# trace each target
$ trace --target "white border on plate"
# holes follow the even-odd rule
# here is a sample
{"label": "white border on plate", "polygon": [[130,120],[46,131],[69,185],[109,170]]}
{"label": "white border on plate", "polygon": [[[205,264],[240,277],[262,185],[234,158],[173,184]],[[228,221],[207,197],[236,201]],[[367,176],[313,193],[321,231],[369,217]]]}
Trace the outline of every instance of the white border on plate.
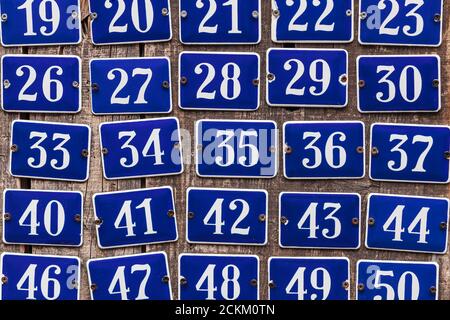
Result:
{"label": "white border on plate", "polygon": [[441,1],[441,8],[440,12],[441,16],[440,27],[440,40],[438,44],[426,44],[404,43],[392,43],[370,42],[363,42],[361,39],[361,22],[362,4],[360,3],[364,0],[359,0],[358,26],[358,43],[362,45],[379,45],[390,46],[411,47],[440,47],[442,43],[443,34],[442,30],[443,20],[444,22],[443,16],[444,12],[443,11],[443,0],[439,0]]}
{"label": "white border on plate", "polygon": [[258,0],[258,40],[255,42],[183,42],[182,37],[182,20],[180,12],[182,11],[182,9],[181,2],[184,0],[178,0],[179,12],[178,27],[179,25],[179,40],[181,44],[188,45],[255,45],[260,43],[261,41],[261,32],[262,34],[261,25],[261,17],[262,13],[261,0]]}
{"label": "white border on plate", "polygon": [[53,190],[31,189],[17,189],[7,188],[3,190],[3,212],[7,212],[5,206],[6,192],[21,192],[30,193],[34,192],[45,193],[50,193],[73,194],[79,194],[81,197],[81,210],[80,214],[81,218],[80,225],[80,240],[79,244],[74,245],[60,244],[44,243],[24,242],[8,242],[5,237],[5,220],[3,216],[3,225],[2,230],[3,232],[2,237],[2,241],[6,244],[11,244],[28,245],[37,246],[72,247],[81,247],[83,243],[83,228],[84,206],[84,197],[82,191],[69,191]]}
{"label": "white border on plate", "polygon": [[132,176],[107,177],[105,172],[104,157],[103,152],[101,158],[102,162],[102,166],[103,176],[106,180],[121,180],[128,179],[149,177],[164,176],[170,176],[182,174],[184,170],[184,166],[182,149],[181,134],[181,130],[178,118],[174,117],[162,117],[160,118],[151,118],[119,121],[102,122],[99,125],[100,149],[103,149],[102,133],[101,129],[103,125],[115,124],[122,123],[145,122],[152,122],[162,120],[175,120],[177,125],[178,133],[178,140],[180,148],[179,148],[181,164],[181,169],[179,172],[169,173],[163,173],[146,175]]}
{"label": "white border on plate", "polygon": [[169,99],[170,107],[168,111],[156,111],[158,112],[153,111],[133,112],[106,112],[96,113],[93,109],[93,105],[92,88],[89,88],[90,103],[90,107],[92,114],[100,116],[107,115],[138,115],[151,114],[149,115],[156,114],[167,114],[171,113],[173,109],[172,88],[171,66],[171,62],[169,58],[165,56],[155,56],[153,57],[135,57],[113,58],[91,58],[89,61],[89,75],[90,83],[93,84],[92,73],[92,62],[97,61],[134,60],[155,60],[162,59],[167,60],[168,65],[169,87]]}
{"label": "white border on plate", "polygon": [[[181,261],[182,257],[186,256],[205,257],[221,257],[244,258],[251,258],[256,259],[257,265],[257,269],[256,276],[257,284],[256,288],[257,294],[257,298],[254,300],[256,301],[260,300],[260,259],[258,255],[248,254],[224,254],[204,253],[206,254],[200,253],[180,253],[178,256],[178,279],[181,279],[182,275],[181,274]],[[182,300],[181,297],[181,284],[178,280],[178,300]]]}
{"label": "white border on plate", "polygon": [[[357,250],[361,248],[361,227],[362,221],[361,217],[362,203],[362,199],[360,193],[349,193],[327,192],[288,192],[284,191],[279,193],[278,200],[278,244],[280,248],[293,249],[303,249],[336,250]],[[284,194],[305,195],[331,195],[329,196],[340,195],[344,196],[346,195],[353,196],[357,196],[359,205],[357,218],[359,219],[358,228],[358,243],[357,247],[324,247],[314,246],[310,247],[296,246],[286,246],[282,245],[281,240],[281,199]]]}
{"label": "white border on plate", "polygon": [[77,0],[77,6],[78,10],[77,12],[77,16],[79,23],[78,25],[79,29],[78,35],[78,39],[76,42],[72,42],[50,43],[33,43],[11,44],[5,44],[3,41],[3,32],[2,27],[3,23],[0,23],[0,32],[1,36],[0,38],[0,42],[3,47],[8,47],[29,46],[40,46],[38,47],[47,46],[51,46],[55,45],[59,46],[66,45],[76,45],[80,44],[82,40],[82,36],[81,32],[82,28],[81,21],[82,21],[81,16],[81,9],[80,0]]}
{"label": "white border on plate", "polygon": [[433,251],[413,250],[393,248],[373,247],[368,246],[368,235],[370,227],[369,226],[368,221],[370,214],[370,203],[372,196],[391,197],[400,198],[423,199],[433,200],[446,201],[447,203],[447,217],[446,222],[448,226],[449,220],[449,214],[450,202],[448,198],[434,197],[417,196],[405,195],[387,194],[377,193],[369,193],[367,198],[366,211],[366,221],[365,246],[367,249],[371,249],[391,251],[411,252],[415,253],[442,254],[446,254],[448,247],[448,227],[445,233],[445,242],[444,251],[439,252],[437,251]]}
{"label": "white border on plate", "polygon": [[[170,0],[167,0],[168,17],[169,21],[169,38],[165,39],[146,40],[142,40],[134,41],[133,40],[124,42],[118,42],[98,43],[94,42],[93,31],[93,26],[94,19],[90,18],[90,36],[92,44],[96,46],[110,45],[129,44],[150,43],[167,42],[171,40],[173,36],[172,27],[172,13],[170,4]],[[88,0],[88,5],[89,15],[93,14],[92,13],[91,6],[91,1],[98,1],[96,0]]]}
{"label": "white border on plate", "polygon": [[[450,160],[449,163],[449,167],[447,180],[445,182],[439,181],[438,182],[434,181],[426,181],[406,180],[384,179],[376,179],[372,177],[372,156],[370,153],[369,160],[369,176],[370,180],[376,181],[397,182],[413,183],[436,184],[448,184],[450,181]],[[380,126],[399,126],[418,127],[447,128],[447,130],[450,130],[450,126],[441,125],[437,125],[415,124],[393,123],[386,123],[374,122],[370,127],[370,150],[372,150],[372,146],[373,128],[375,125]]]}
{"label": "white border on plate", "polygon": [[[278,40],[276,32],[277,28],[277,22],[280,17],[276,17],[271,13],[271,40],[275,43],[325,43],[329,44],[338,43],[350,43],[354,41],[354,4],[353,0],[350,0],[351,4],[351,9],[352,14],[349,18],[351,21],[351,38],[348,40]],[[278,9],[277,5],[276,0],[271,0],[272,5],[271,8],[272,12]]]}
{"label": "white border on plate", "polygon": [[88,129],[88,143],[87,147],[88,155],[87,159],[86,178],[82,179],[53,178],[51,177],[38,176],[34,176],[16,175],[12,174],[11,165],[12,167],[12,151],[9,152],[9,166],[8,170],[11,176],[21,178],[40,179],[60,181],[86,182],[89,178],[90,167],[91,147],[91,129],[89,125],[81,124],[58,122],[37,121],[31,120],[22,120],[18,119],[12,121],[11,126],[11,130],[10,145],[14,144],[13,143],[13,131],[14,133],[13,127],[16,122],[37,124],[50,125],[72,126],[79,127],[84,127]]}
{"label": "white border on plate", "polygon": [[[268,192],[264,189],[249,189],[215,188],[189,187],[186,190],[186,209],[185,222],[186,242],[190,244],[210,244],[233,245],[254,246],[258,246],[258,247],[267,245],[268,241],[268,214],[269,216],[268,208]],[[231,242],[209,241],[193,241],[189,239],[189,234],[188,230],[189,224],[188,212],[189,200],[189,192],[192,190],[196,190],[205,191],[212,190],[216,191],[233,192],[239,192],[248,193],[261,192],[265,194],[266,203],[265,201],[266,210],[265,214],[266,218],[264,222],[265,226],[265,239],[263,243],[245,243]]]}
{"label": "white border on plate", "polygon": [[[301,260],[305,261],[318,260],[343,260],[347,262],[347,280],[350,286],[346,289],[347,293],[347,300],[350,300],[351,274],[351,270],[350,261],[348,257],[316,257],[310,256],[312,257],[298,256],[270,256],[268,259],[267,268],[268,280],[269,284],[272,280],[270,276],[271,266],[271,261],[274,260]],[[270,295],[271,291],[269,287],[268,289],[268,300],[270,300]],[[307,300],[302,300],[305,301]]]}
{"label": "white border on plate", "polygon": [[96,229],[97,243],[100,249],[109,249],[130,247],[134,247],[144,245],[149,245],[165,243],[177,242],[179,237],[178,232],[176,214],[176,210],[175,205],[173,188],[170,186],[160,186],[162,187],[157,187],[138,189],[126,190],[107,192],[103,192],[92,194],[93,211],[95,219],[99,219],[97,212],[97,208],[95,200],[98,196],[118,194],[123,194],[148,191],[165,189],[169,189],[171,193],[172,206],[175,214],[173,218],[175,226],[175,239],[171,240],[158,241],[154,242],[141,242],[130,244],[119,245],[111,246],[105,246],[101,245],[99,233],[100,224],[95,226]]}
{"label": "white border on plate", "polygon": [[[80,112],[82,108],[82,61],[80,57],[76,55],[57,55],[23,54],[6,54],[1,57],[1,64],[0,83],[2,84],[0,90],[1,95],[0,100],[1,109],[8,113],[35,113],[58,114],[75,114]],[[77,91],[78,89],[78,109],[74,111],[62,111],[54,110],[56,111],[42,110],[36,110],[38,109],[30,110],[26,109],[22,110],[5,110],[4,107],[3,94],[5,89],[3,85],[4,61],[5,56],[7,58],[15,57],[24,58],[42,58],[65,59],[71,59],[75,58],[78,62],[78,81],[79,85]]]}
{"label": "white border on plate", "polygon": [[[419,54],[417,55],[361,55],[357,56],[356,63],[356,86],[357,104],[357,108],[359,112],[364,114],[379,113],[435,113],[440,111],[442,107],[441,96],[442,89],[441,72],[441,60],[439,55],[433,54]],[[361,89],[358,84],[360,79],[359,74],[360,59],[363,58],[422,58],[436,58],[437,60],[438,78],[439,82],[438,95],[438,109],[434,110],[389,110],[369,111],[365,111],[361,109],[360,102],[360,91]]]}
{"label": "white border on plate", "polygon": [[260,98],[261,88],[260,62],[261,61],[259,53],[253,52],[211,52],[189,51],[181,51],[178,56],[178,78],[181,79],[181,61],[182,55],[186,54],[203,55],[243,55],[256,56],[258,63],[257,74],[257,78],[259,82],[257,88],[257,99],[256,108],[237,109],[231,108],[224,108],[222,107],[218,108],[210,107],[206,108],[198,107],[183,107],[181,103],[181,84],[179,79],[178,84],[178,104],[179,108],[183,110],[206,111],[236,111],[243,112],[250,111],[255,111],[259,109],[261,104]]}
{"label": "white border on plate", "polygon": [[[282,143],[283,161],[283,174],[286,179],[293,180],[345,180],[343,179],[352,180],[363,179],[366,174],[366,157],[365,153],[366,149],[365,132],[365,126],[364,122],[360,121],[356,121],[350,120],[348,121],[344,120],[342,121],[288,121],[283,123]],[[285,163],[286,159],[286,153],[284,152],[285,136],[285,126],[288,124],[313,124],[316,123],[322,124],[333,123],[355,124],[357,123],[362,125],[363,130],[363,134],[362,139],[363,143],[362,147],[364,149],[362,153],[363,157],[363,172],[362,176],[356,177],[319,177],[315,176],[311,177],[288,177],[286,174],[286,167]]]}
{"label": "white border on plate", "polygon": [[365,259],[361,259],[356,262],[356,266],[355,283],[356,291],[355,300],[359,300],[358,297],[359,292],[358,287],[359,282],[360,284],[359,273],[359,267],[360,263],[373,263],[374,265],[387,264],[402,264],[423,265],[434,265],[436,269],[436,291],[435,300],[438,300],[439,294],[439,275],[440,269],[439,264],[433,261],[426,262],[422,261],[407,261],[385,260],[375,260]]}
{"label": "white border on plate", "polygon": [[89,259],[86,264],[86,271],[88,276],[89,290],[91,300],[95,300],[93,294],[93,290],[89,287],[93,284],[91,278],[91,274],[89,266],[91,262],[113,260],[130,258],[142,256],[150,256],[162,254],[164,256],[167,275],[169,277],[168,288],[169,288],[170,300],[173,300],[172,288],[171,283],[170,268],[167,255],[165,251],[157,251],[153,252],[149,252],[137,254],[131,254],[127,255],[115,256],[103,258],[99,258]]}
{"label": "white border on plate", "polygon": [[274,80],[269,81],[266,76],[265,82],[266,86],[266,102],[269,107],[279,107],[292,108],[290,107],[299,108],[332,108],[337,109],[344,108],[348,106],[349,90],[349,58],[348,51],[344,49],[323,49],[301,48],[269,48],[266,52],[266,75],[270,74],[269,67],[269,56],[270,52],[275,51],[287,51],[310,52],[332,52],[330,51],[339,52],[344,52],[346,56],[346,73],[344,74],[347,78],[347,83],[343,84],[339,81],[338,81],[341,85],[345,87],[346,93],[346,102],[342,105],[334,105],[312,104],[289,104],[285,103],[283,104],[271,103],[269,100],[269,82],[274,81]]}
{"label": "white border on plate", "polygon": [[[26,256],[32,258],[32,257],[45,258],[57,258],[63,260],[67,259],[76,260],[78,263],[77,274],[77,284],[75,290],[77,290],[77,299],[75,300],[80,300],[81,284],[81,274],[82,270],[81,266],[82,262],[80,258],[77,256],[58,255],[42,254],[31,254],[11,252],[4,252],[0,254],[0,275],[3,276],[3,267],[4,265],[3,260],[4,256],[8,255],[13,256]],[[1,283],[0,286],[0,300],[3,298],[2,293],[2,289],[3,285]]]}
{"label": "white border on plate", "polygon": [[[239,120],[231,119],[233,120],[217,119],[202,119],[195,122],[195,132],[194,136],[195,140],[195,169],[197,176],[202,177],[228,178],[242,178],[246,179],[253,178],[257,178],[268,179],[276,177],[278,170],[278,133],[279,135],[277,124],[274,120]],[[201,175],[198,170],[198,164],[199,166],[198,157],[198,127],[200,123],[205,121],[212,122],[227,122],[250,123],[272,123],[275,128],[275,144],[274,142],[275,151],[273,152],[275,155],[275,170],[273,176],[244,176],[222,175]]]}

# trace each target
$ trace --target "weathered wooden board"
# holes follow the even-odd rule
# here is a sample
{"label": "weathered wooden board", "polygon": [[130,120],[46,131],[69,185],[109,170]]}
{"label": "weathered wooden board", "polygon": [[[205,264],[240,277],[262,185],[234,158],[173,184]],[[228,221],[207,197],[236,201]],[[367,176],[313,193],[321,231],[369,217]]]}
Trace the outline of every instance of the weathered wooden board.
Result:
{"label": "weathered wooden board", "polygon": [[[357,43],[333,45],[302,45],[297,47],[333,47],[346,49],[349,53],[350,70],[349,79],[350,87],[348,107],[340,110],[324,109],[297,109],[269,108],[263,98],[261,108],[255,112],[182,111],[176,105],[172,114],[180,119],[181,127],[189,131],[192,137],[183,139],[184,155],[188,161],[183,175],[175,176],[128,180],[117,182],[106,181],[102,176],[98,130],[99,123],[106,121],[132,119],[140,116],[92,116],[90,109],[88,78],[88,60],[95,57],[110,57],[167,56],[172,59],[173,101],[177,102],[178,54],[184,50],[213,51],[245,51],[256,52],[261,55],[261,74],[265,75],[265,53],[268,48],[282,46],[270,42],[270,1],[262,0],[262,43],[252,46],[182,46],[178,39],[178,0],[171,0],[173,39],[167,43],[94,47],[90,42],[87,0],[82,0],[83,32],[83,42],[77,46],[19,49],[20,48],[0,49],[0,53],[78,54],[83,58],[83,111],[78,115],[19,115],[24,119],[43,120],[89,124],[93,130],[90,178],[87,183],[65,183],[11,178],[6,171],[8,160],[10,122],[20,116],[1,113],[0,134],[0,184],[2,188],[13,187],[59,190],[81,190],[85,195],[84,242],[83,247],[74,249],[43,247],[26,247],[0,245],[0,252],[8,251],[78,255],[84,262],[91,258],[161,250],[167,251],[169,257],[174,297],[177,297],[177,258],[180,253],[186,252],[258,254],[261,259],[261,298],[267,298],[267,257],[280,255],[305,256],[348,256],[351,260],[352,284],[355,280],[355,264],[358,259],[380,259],[434,261],[440,263],[440,299],[450,299],[450,255],[432,255],[368,250],[363,247],[357,251],[280,249],[278,245],[278,194],[283,191],[338,192],[359,192],[364,199],[362,216],[364,221],[366,197],[369,192],[434,196],[449,196],[449,186],[374,182],[368,179],[340,181],[287,181],[280,173],[275,179],[222,179],[200,178],[196,176],[193,161],[193,129],[196,120],[208,118],[217,119],[268,119],[276,121],[280,129],[284,121],[295,120],[360,120],[366,123],[366,138],[370,124],[374,122],[422,123],[429,124],[449,124],[450,112],[447,105],[449,92],[450,54],[448,45],[450,4],[445,1],[444,22],[444,42],[440,48],[405,48],[374,46],[363,47]],[[437,114],[360,114],[356,107],[356,78],[355,71],[356,57],[361,54],[418,54],[438,53],[442,60],[443,109]],[[269,244],[264,247],[195,245],[187,244],[185,240],[185,189],[191,186],[204,187],[260,188],[269,191]],[[165,185],[171,185],[175,192],[179,234],[179,241],[175,243],[123,249],[101,250],[97,246],[91,198],[93,193]],[[82,299],[89,299],[86,270],[82,269]],[[353,284],[350,296],[355,297]],[[262,85],[262,98],[266,94]],[[283,45],[290,48],[295,45]],[[354,11],[358,12],[357,3]]]}

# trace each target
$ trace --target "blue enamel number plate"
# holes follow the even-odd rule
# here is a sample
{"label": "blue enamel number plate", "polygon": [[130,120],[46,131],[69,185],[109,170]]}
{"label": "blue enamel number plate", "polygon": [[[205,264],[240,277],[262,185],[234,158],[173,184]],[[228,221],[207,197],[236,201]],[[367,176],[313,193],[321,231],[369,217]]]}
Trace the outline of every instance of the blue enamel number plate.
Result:
{"label": "blue enamel number plate", "polygon": [[430,1],[416,0],[360,0],[359,27],[359,43],[364,44],[403,45],[428,46],[440,46],[442,39],[442,26],[443,0],[434,0]]}
{"label": "blue enamel number plate", "polygon": [[311,0],[272,0],[272,40],[275,42],[324,42],[328,43],[333,42],[351,42],[353,39],[353,0],[329,0],[325,1]]}
{"label": "blue enamel number plate", "polygon": [[171,300],[172,296],[170,282],[167,255],[163,252],[155,252],[142,254],[98,259],[92,259],[87,262],[87,269],[89,280],[91,296],[92,300]]}
{"label": "blue enamel number plate", "polygon": [[371,128],[371,145],[370,176],[372,180],[430,183],[448,183],[450,179],[449,176],[449,169],[450,165],[447,155],[450,143],[450,128],[446,126],[421,125],[391,124],[374,123]]}
{"label": "blue enamel number plate", "polygon": [[440,58],[436,55],[424,55],[416,56],[412,55],[384,56],[371,56],[359,56],[357,60],[358,88],[358,108],[360,112],[412,112],[416,111],[429,112],[435,112],[441,109]]}
{"label": "blue enamel number plate", "polygon": [[366,241],[367,248],[407,251],[433,253],[445,253],[447,249],[449,210],[449,201],[445,198],[416,197],[408,196],[376,194],[371,194],[368,199]]}
{"label": "blue enamel number plate", "polygon": [[252,255],[223,255],[201,254],[181,254],[179,257],[179,300],[259,300],[259,257]]}
{"label": "blue enamel number plate", "polygon": [[154,57],[150,58],[97,59],[90,60],[90,71],[91,93],[92,112],[97,115],[108,114],[134,114],[167,113],[171,112],[172,108],[170,65],[169,59],[165,57]]}
{"label": "blue enamel number plate", "polygon": [[90,127],[85,125],[62,123],[17,120],[12,123],[11,130],[12,134],[11,138],[10,171],[13,176],[44,179],[78,181],[84,181],[88,179],[89,171],[90,137]]}
{"label": "blue enamel number plate", "polygon": [[439,270],[438,263],[428,262],[381,261],[371,260],[359,260],[357,263],[357,281],[356,300],[438,300]]}
{"label": "blue enamel number plate", "polygon": [[1,22],[1,42],[3,46],[26,46],[76,44],[80,43],[81,37],[80,0],[48,0],[44,1],[24,0],[0,0]]}
{"label": "blue enamel number plate", "polygon": [[3,242],[10,244],[26,244],[47,245],[70,246],[80,246],[82,242],[83,208],[83,195],[79,192],[57,191],[25,190],[21,190],[5,189],[4,194],[3,212],[5,213],[3,220]]}
{"label": "blue enamel number plate", "polygon": [[180,39],[182,43],[187,44],[255,44],[260,42],[261,36],[260,26],[261,22],[261,9],[260,0],[180,0]]}
{"label": "blue enamel number plate", "polygon": [[78,300],[80,291],[80,261],[78,257],[74,257],[47,255],[17,254],[15,253],[2,253],[0,260],[0,275],[8,281],[0,283],[0,300]]}
{"label": "blue enamel number plate", "polygon": [[9,55],[4,55],[1,60],[2,72],[1,76],[2,82],[1,91],[2,97],[1,101],[2,109],[6,111],[19,112],[31,112],[74,113],[81,110],[81,61],[79,57],[75,56]]}
{"label": "blue enamel number plate", "polygon": [[160,188],[144,189],[103,193],[98,193],[93,196],[94,209],[95,217],[99,224],[97,226],[97,234],[98,244],[100,248],[109,248],[175,241],[177,240],[177,231],[174,205],[173,192],[171,187],[162,187]]}
{"label": "blue enamel number plate", "polygon": [[365,163],[364,148],[365,140],[364,123],[354,121],[344,122],[331,122],[286,122],[284,125],[283,135],[284,145],[284,174],[286,178],[293,179],[341,179],[362,178],[365,174]]}
{"label": "blue enamel number plate", "polygon": [[213,243],[230,244],[253,245],[263,245],[267,243],[267,230],[268,198],[267,191],[263,190],[229,189],[193,188],[187,189],[187,240],[191,243]]}
{"label": "blue enamel number plate", "polygon": [[198,176],[213,177],[271,178],[275,176],[277,171],[277,130],[276,123],[272,121],[257,121],[247,120],[243,121],[229,120],[201,120],[196,122],[196,145],[197,151],[196,164],[196,168]]}
{"label": "blue enamel number plate", "polygon": [[93,43],[97,45],[137,43],[169,41],[172,37],[170,5],[169,0],[89,0],[89,6],[91,17],[91,38]]}
{"label": "blue enamel number plate", "polygon": [[260,97],[259,99],[260,87],[259,80],[260,76],[259,65],[259,55],[255,53],[213,53],[191,52],[181,52],[179,59],[179,75],[180,82],[179,91],[179,106],[183,109],[216,110],[232,110],[236,111],[255,110],[259,107]]}
{"label": "blue enamel number plate", "polygon": [[266,101],[271,106],[296,107],[343,107],[347,105],[348,97],[348,54],[345,50],[315,49],[269,49],[267,52],[266,68],[267,72],[267,80]]}
{"label": "blue enamel number plate", "polygon": [[179,123],[177,118],[157,118],[153,119],[102,123],[100,126],[100,136],[102,152],[103,170],[105,178],[110,179],[120,179],[164,175],[172,175],[181,173],[183,169],[180,140]]}
{"label": "blue enamel number plate", "polygon": [[357,249],[360,245],[360,222],[361,200],[359,194],[331,193],[294,193],[282,192],[279,197],[279,223],[280,235],[279,242],[281,247],[308,248],[326,248]]}
{"label": "blue enamel number plate", "polygon": [[269,266],[269,300],[348,300],[350,295],[349,285],[350,273],[350,261],[346,258],[321,258],[271,257],[268,262]]}

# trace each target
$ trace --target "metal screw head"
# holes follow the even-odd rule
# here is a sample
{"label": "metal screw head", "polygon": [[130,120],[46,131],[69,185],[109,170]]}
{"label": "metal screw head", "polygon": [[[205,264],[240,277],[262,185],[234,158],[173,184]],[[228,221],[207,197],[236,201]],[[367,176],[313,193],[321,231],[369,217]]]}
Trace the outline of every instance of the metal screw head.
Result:
{"label": "metal screw head", "polygon": [[438,88],[440,84],[440,81],[438,79],[434,79],[432,83],[432,84],[434,88]]}
{"label": "metal screw head", "polygon": [[169,217],[174,217],[175,214],[174,210],[169,210],[167,214]]}
{"label": "metal screw head", "polygon": [[352,11],[353,10],[349,9],[346,11],[346,15],[348,16],[352,16]]}
{"label": "metal screw head", "polygon": [[339,80],[341,83],[342,84],[346,84],[348,80],[348,79],[347,75],[341,75]]}
{"label": "metal screw head", "polygon": [[360,14],[360,18],[361,20],[365,20],[367,17],[367,13],[365,12],[361,12]]}
{"label": "metal screw head", "polygon": [[6,13],[2,13],[4,14],[1,14],[1,20],[2,22],[6,22],[8,19],[8,15]]}
{"label": "metal screw head", "polygon": [[272,289],[276,287],[276,286],[275,282],[271,280],[270,282],[269,280],[269,284],[268,284],[270,289]]}
{"label": "metal screw head", "polygon": [[162,86],[162,87],[167,89],[168,88],[170,87],[169,81],[163,81]]}
{"label": "metal screw head", "polygon": [[180,82],[182,85],[187,84],[187,78],[183,76],[183,77],[180,78]]}
{"label": "metal screw head", "polygon": [[282,216],[280,219],[280,222],[285,225],[285,223],[286,225],[288,221],[286,217]]}
{"label": "metal screw head", "polygon": [[445,222],[441,222],[440,225],[441,230],[443,230],[447,229],[447,223]]}
{"label": "metal screw head", "polygon": [[258,283],[256,279],[252,279],[250,282],[251,286],[257,286]]}
{"label": "metal screw head", "polygon": [[259,84],[259,79],[253,79],[252,82],[254,86],[258,86]]}
{"label": "metal screw head", "polygon": [[260,214],[258,217],[258,218],[260,222],[264,222],[266,219],[266,215],[264,214]]}
{"label": "metal screw head", "polygon": [[273,81],[275,78],[274,74],[270,73],[266,75],[268,76],[267,77],[268,81]]}
{"label": "metal screw head", "polygon": [[364,147],[360,146],[359,145],[356,149],[356,152],[359,153],[363,153],[364,151]]}
{"label": "metal screw head", "polygon": [[180,13],[180,17],[182,18],[186,18],[188,15],[187,11],[186,10],[182,10]]}
{"label": "metal screw head", "polygon": [[81,222],[81,215],[79,214],[77,214],[74,216],[74,220],[77,222]]}
{"label": "metal screw head", "polygon": [[72,289],[76,289],[78,285],[76,280],[75,279],[71,281],[72,287]]}
{"label": "metal screw head", "polygon": [[368,219],[368,224],[369,226],[373,226],[375,223],[375,219],[371,217]]}
{"label": "metal screw head", "polygon": [[18,146],[16,144],[12,144],[14,145],[11,145],[10,150],[13,152],[17,152],[18,150]]}
{"label": "metal screw head", "polygon": [[342,283],[342,287],[347,290],[350,286],[349,281],[345,280],[347,281],[345,281]]}
{"label": "metal screw head", "polygon": [[361,88],[363,88],[365,85],[365,81],[363,80],[359,80],[358,82],[358,86]]}
{"label": "metal screw head", "polygon": [[78,17],[78,12],[74,10],[71,12],[72,19],[73,17],[74,19]]}
{"label": "metal screw head", "polygon": [[79,83],[77,81],[73,81],[72,84],[73,87],[75,88],[79,88]]}
{"label": "metal screw head", "polygon": [[103,223],[102,219],[98,218],[94,220],[94,223],[97,225],[101,225]]}
{"label": "metal screw head", "polygon": [[285,146],[284,150],[286,154],[291,154],[292,152],[292,147],[288,146]]}
{"label": "metal screw head", "polygon": [[97,83],[93,83],[91,86],[92,91],[98,91],[99,89],[99,85]]}
{"label": "metal screw head", "polygon": [[352,219],[352,224],[354,225],[358,225],[359,223],[359,219],[355,217],[353,218]]}
{"label": "metal screw head", "polygon": [[92,19],[96,19],[98,16],[96,12],[92,12],[90,15],[90,16]]}
{"label": "metal screw head", "polygon": [[169,12],[170,11],[166,8],[162,8],[161,12],[163,16],[168,16]]}
{"label": "metal screw head", "polygon": [[8,282],[8,278],[6,276],[2,276],[1,279],[2,284],[6,284]]}
{"label": "metal screw head", "polygon": [[180,278],[179,282],[180,280],[180,285],[186,285],[187,283],[187,279],[183,277],[180,277]]}
{"label": "metal screw head", "polygon": [[109,152],[107,148],[102,148],[102,154],[106,155],[107,153],[108,155],[108,151]]}
{"label": "metal screw head", "polygon": [[440,22],[441,20],[441,15],[439,14],[435,14],[433,18],[434,22]]}
{"label": "metal screw head", "polygon": [[167,276],[162,276],[164,277],[160,280],[164,283],[168,283],[169,281],[169,276],[165,275]]}
{"label": "metal screw head", "polygon": [[272,15],[275,17],[279,17],[280,15],[280,11],[276,9],[274,10],[272,10]]}
{"label": "metal screw head", "polygon": [[275,153],[276,151],[276,147],[274,146],[270,146],[269,149],[270,154],[271,153]]}
{"label": "metal screw head", "polygon": [[372,147],[371,152],[372,155],[375,156],[379,154],[379,151],[377,147]]}
{"label": "metal screw head", "polygon": [[9,213],[4,213],[4,216],[3,214],[4,221],[10,221],[11,219],[11,214]]}
{"label": "metal screw head", "polygon": [[431,286],[429,290],[431,294],[436,294],[437,290],[436,287],[432,286],[432,288]]}
{"label": "metal screw head", "polygon": [[193,219],[195,215],[194,212],[188,212],[188,217],[189,219]]}
{"label": "metal screw head", "polygon": [[252,17],[254,18],[258,18],[259,16],[259,12],[256,10],[255,9],[252,13]]}
{"label": "metal screw head", "polygon": [[450,160],[450,151],[445,151],[444,153],[444,157],[449,160]]}
{"label": "metal screw head", "polygon": [[97,285],[95,284],[91,284],[90,287],[91,290],[94,291],[97,289]]}
{"label": "metal screw head", "polygon": [[82,156],[86,158],[89,156],[89,151],[87,149],[83,149],[81,153]]}
{"label": "metal screw head", "polygon": [[7,79],[6,78],[3,82],[4,88],[7,89],[11,86],[11,84],[9,80]]}
{"label": "metal screw head", "polygon": [[364,284],[360,283],[359,283],[357,287],[358,289],[358,291],[363,291],[365,288]]}

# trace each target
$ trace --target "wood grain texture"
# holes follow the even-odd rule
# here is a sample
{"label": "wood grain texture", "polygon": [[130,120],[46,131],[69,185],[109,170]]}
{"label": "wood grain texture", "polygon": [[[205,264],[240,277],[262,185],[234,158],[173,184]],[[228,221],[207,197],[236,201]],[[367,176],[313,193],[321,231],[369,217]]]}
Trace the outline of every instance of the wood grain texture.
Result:
{"label": "wood grain texture", "polygon": [[[367,193],[373,192],[431,196],[449,196],[449,185],[433,185],[377,182],[365,178],[360,180],[300,181],[287,180],[283,178],[281,161],[277,177],[270,179],[243,179],[201,178],[196,175],[192,156],[194,150],[193,131],[195,121],[201,119],[254,119],[275,120],[280,129],[284,121],[297,120],[362,120],[366,126],[366,149],[368,149],[369,126],[375,122],[390,122],[424,124],[449,124],[450,112],[448,108],[450,61],[448,44],[449,38],[450,4],[445,0],[443,45],[438,48],[367,46],[360,46],[356,40],[351,44],[327,45],[294,45],[299,48],[343,48],[349,52],[349,106],[343,109],[299,109],[269,108],[265,102],[265,51],[271,47],[282,47],[270,41],[270,26],[271,12],[269,0],[262,0],[262,40],[260,44],[248,46],[184,46],[179,43],[178,1],[171,0],[173,38],[170,42],[142,45],[93,46],[90,41],[88,17],[87,0],[82,0],[83,42],[77,46],[35,48],[23,49],[24,53],[49,54],[76,54],[83,58],[83,111],[75,115],[35,115],[21,114],[20,118],[44,121],[68,122],[90,124],[92,131],[90,179],[85,183],[73,183],[11,178],[6,172],[9,145],[10,121],[20,117],[16,114],[2,113],[0,133],[0,183],[3,189],[7,187],[59,190],[78,190],[84,192],[84,242],[81,248],[26,247],[0,245],[0,251],[21,251],[79,256],[85,262],[91,258],[163,250],[168,253],[174,298],[177,298],[177,258],[180,253],[214,253],[257,254],[261,262],[260,285],[261,299],[267,299],[267,259],[271,256],[345,256],[351,259],[351,297],[355,296],[355,268],[357,259],[378,259],[436,261],[440,266],[440,299],[450,299],[450,254],[440,255],[419,254],[374,250],[368,250],[363,246],[358,250],[317,250],[281,249],[278,245],[278,194],[283,191],[328,192],[359,192],[363,198],[362,217],[364,222]],[[138,57],[167,56],[171,58],[174,109],[171,115],[178,117],[182,128],[190,131],[192,139],[183,139],[183,156],[191,162],[186,164],[184,174],[176,176],[123,180],[118,182],[105,180],[102,175],[98,128],[99,122],[141,118],[153,118],[158,116],[95,116],[91,114],[88,82],[89,78],[88,62],[90,58],[111,57]],[[442,57],[442,110],[435,114],[360,114],[356,107],[356,76],[355,71],[356,57],[361,54],[419,54],[436,53]],[[261,57],[261,107],[255,112],[183,111],[177,107],[178,77],[178,53],[188,51],[239,51],[258,52]],[[263,247],[241,246],[201,245],[188,244],[185,240],[185,211],[186,189],[191,186],[266,189],[269,193],[269,244]],[[175,194],[179,241],[174,243],[122,249],[100,250],[97,245],[91,200],[93,193],[171,185]],[[83,267],[81,289],[83,299],[90,299],[86,271]],[[22,49],[0,49],[1,54],[21,51]],[[361,241],[363,242],[365,232],[363,223]],[[357,18],[355,13],[355,32],[357,32]],[[357,0],[354,12],[358,12]],[[279,159],[283,156],[280,150]],[[281,146],[281,131],[279,137]]]}

